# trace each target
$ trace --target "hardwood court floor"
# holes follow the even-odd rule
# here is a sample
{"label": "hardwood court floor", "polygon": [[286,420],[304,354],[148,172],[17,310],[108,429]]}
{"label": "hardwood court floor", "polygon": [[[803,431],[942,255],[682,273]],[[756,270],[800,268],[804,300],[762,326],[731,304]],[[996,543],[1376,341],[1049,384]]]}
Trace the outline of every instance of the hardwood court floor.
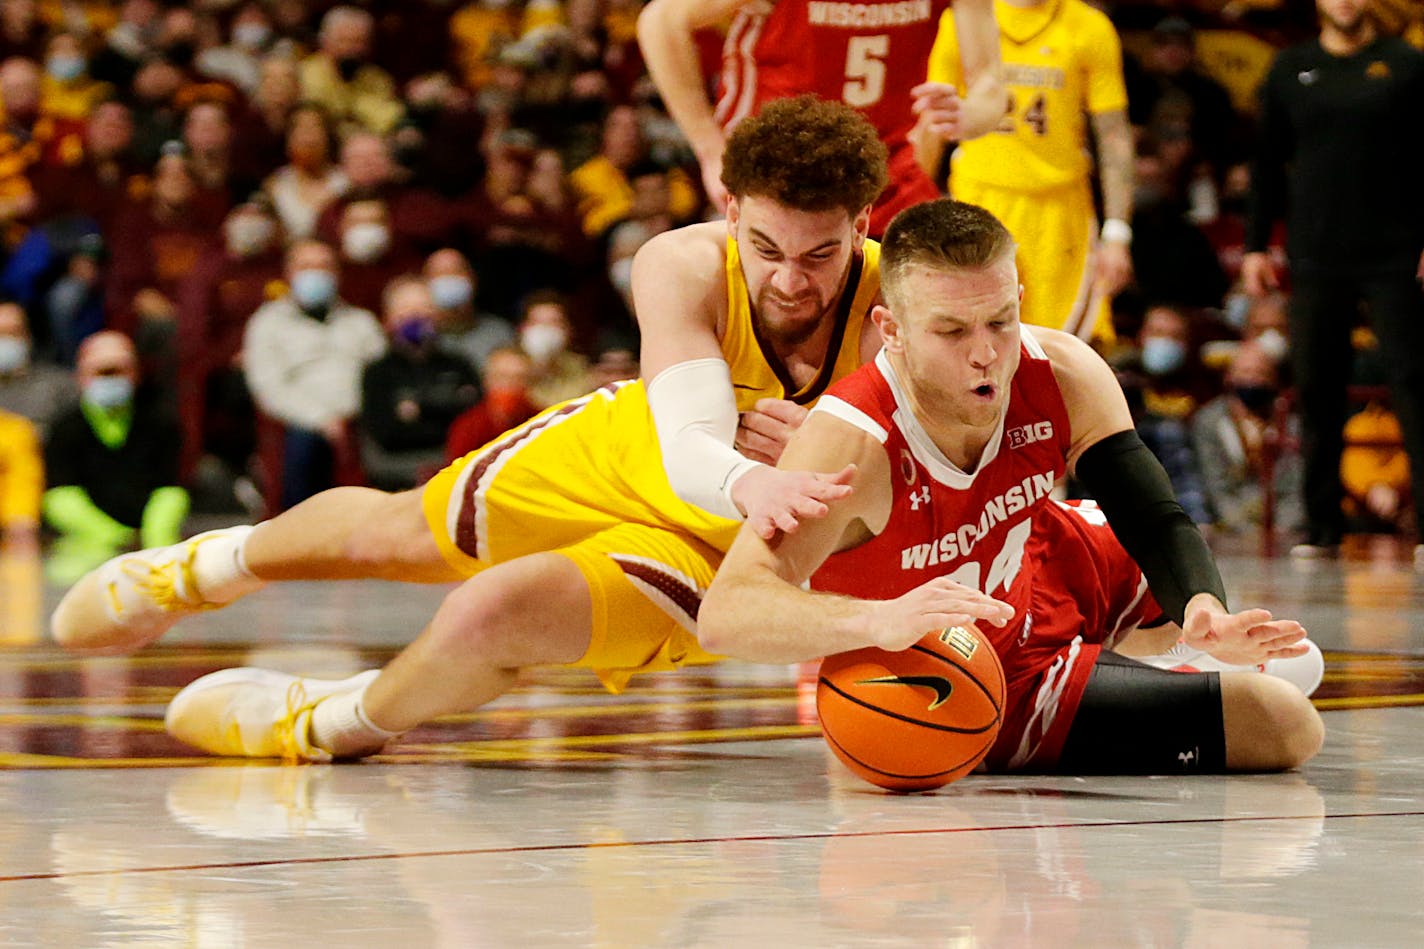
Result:
{"label": "hardwood court floor", "polygon": [[1242,554],[1221,558],[1232,598],[1301,617],[1327,653],[1327,678],[1316,698],[1329,730],[1324,752],[1300,773],[1222,778],[969,777],[932,795],[892,796],[857,782],[827,758],[794,668],[730,664],[638,679],[623,696],[608,696],[591,676],[549,669],[529,675],[519,690],[480,712],[436,721],[363,764],[304,766],[210,760],[170,740],[161,729],[163,707],[176,689],[209,670],[246,663],[337,677],[382,662],[421,626],[445,590],[378,583],[284,585],[181,625],[162,643],[130,658],[73,659],[42,642],[43,621],[58,595],[37,558],[0,557],[0,946],[79,947],[136,946],[716,946],[1197,947],[1420,946],[1424,940],[1424,580],[1389,541],[1334,562],[1306,566]]}

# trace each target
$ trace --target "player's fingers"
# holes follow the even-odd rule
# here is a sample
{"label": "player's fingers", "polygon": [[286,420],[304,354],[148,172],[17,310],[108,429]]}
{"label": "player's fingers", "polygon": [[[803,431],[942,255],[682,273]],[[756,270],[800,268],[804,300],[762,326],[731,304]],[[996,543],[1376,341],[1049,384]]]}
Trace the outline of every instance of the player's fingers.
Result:
{"label": "player's fingers", "polygon": [[792,508],[796,520],[807,518],[817,518],[825,516],[829,511],[827,504],[813,498],[803,496],[793,504]]}
{"label": "player's fingers", "polygon": [[929,96],[933,94],[942,94],[957,95],[957,88],[953,85],[948,83],[927,81],[914,86],[911,90],[911,95],[917,98]]}
{"label": "player's fingers", "polygon": [[757,401],[754,407],[756,413],[775,419],[793,428],[799,426],[805,419],[808,413],[806,408],[791,401],[784,399],[762,398]]}
{"label": "player's fingers", "polygon": [[1239,629],[1249,629],[1266,624],[1272,621],[1272,614],[1267,610],[1258,608],[1243,611],[1233,614],[1231,618]]}

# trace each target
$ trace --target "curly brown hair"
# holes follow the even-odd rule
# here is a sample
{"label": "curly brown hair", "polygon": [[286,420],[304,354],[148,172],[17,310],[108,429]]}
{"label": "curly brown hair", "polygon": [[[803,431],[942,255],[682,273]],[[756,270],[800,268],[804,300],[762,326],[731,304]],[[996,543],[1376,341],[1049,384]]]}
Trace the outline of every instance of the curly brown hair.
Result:
{"label": "curly brown hair", "polygon": [[914,265],[946,270],[978,269],[990,266],[1016,252],[1016,243],[1007,228],[992,214],[980,207],[946,197],[911,206],[896,214],[888,226],[882,240],[880,270],[883,289],[893,311],[900,300],[899,291],[906,270]]}
{"label": "curly brown hair", "polygon": [[721,180],[732,196],[765,196],[795,210],[815,212],[843,207],[852,217],[877,199],[887,183],[887,150],[873,127],[861,114],[841,103],[806,95],[770,102],[758,114],[738,124],[726,143]]}

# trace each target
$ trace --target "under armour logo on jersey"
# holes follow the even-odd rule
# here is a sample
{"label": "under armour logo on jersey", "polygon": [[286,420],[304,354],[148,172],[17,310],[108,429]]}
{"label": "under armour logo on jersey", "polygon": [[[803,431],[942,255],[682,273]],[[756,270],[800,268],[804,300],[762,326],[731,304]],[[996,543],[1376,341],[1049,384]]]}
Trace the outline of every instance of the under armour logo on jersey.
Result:
{"label": "under armour logo on jersey", "polygon": [[1049,439],[1053,436],[1053,426],[1051,421],[1046,420],[1007,430],[1006,435],[1009,447],[1014,450],[1037,442]]}
{"label": "under armour logo on jersey", "polygon": [[1183,766],[1184,770],[1192,769],[1199,756],[1199,748],[1194,748],[1190,750],[1178,753],[1177,757]]}
{"label": "under armour logo on jersey", "polygon": [[916,491],[912,491],[908,496],[912,511],[919,511],[921,504],[928,506],[930,502],[930,489],[927,484]]}

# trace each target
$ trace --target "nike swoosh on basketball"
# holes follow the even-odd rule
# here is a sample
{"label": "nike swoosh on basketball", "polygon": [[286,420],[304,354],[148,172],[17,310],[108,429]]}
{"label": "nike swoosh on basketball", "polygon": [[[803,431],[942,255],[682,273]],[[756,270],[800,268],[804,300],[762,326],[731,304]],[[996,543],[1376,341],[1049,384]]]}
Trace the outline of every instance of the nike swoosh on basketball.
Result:
{"label": "nike swoosh on basketball", "polygon": [[885,676],[864,680],[859,680],[856,684],[878,684],[901,685],[930,688],[935,692],[936,699],[928,706],[929,711],[936,709],[949,699],[953,689],[953,685],[948,679],[938,676]]}

